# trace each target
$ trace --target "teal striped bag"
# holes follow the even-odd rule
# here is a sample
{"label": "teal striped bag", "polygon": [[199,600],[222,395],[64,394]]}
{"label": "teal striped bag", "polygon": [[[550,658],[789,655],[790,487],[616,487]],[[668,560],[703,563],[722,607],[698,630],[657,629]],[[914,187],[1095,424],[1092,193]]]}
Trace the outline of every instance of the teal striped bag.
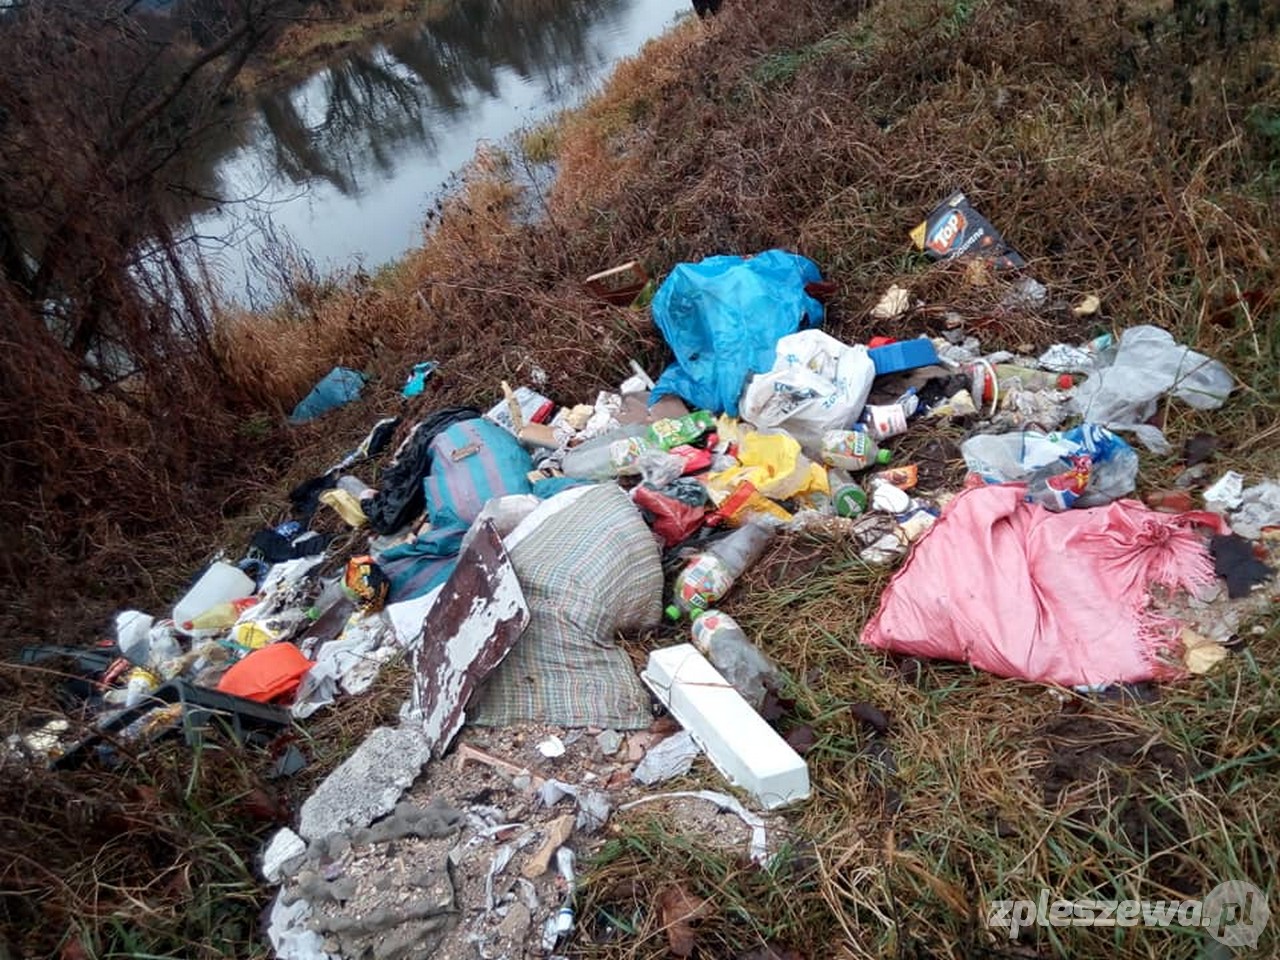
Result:
{"label": "teal striped bag", "polygon": [[453,424],[433,439],[429,447],[430,470],[423,483],[428,517],[433,528],[440,530],[456,527],[467,528],[490,498],[514,494],[528,494],[532,489],[527,475],[534,469],[530,456],[511,433],[487,420],[476,418]]}

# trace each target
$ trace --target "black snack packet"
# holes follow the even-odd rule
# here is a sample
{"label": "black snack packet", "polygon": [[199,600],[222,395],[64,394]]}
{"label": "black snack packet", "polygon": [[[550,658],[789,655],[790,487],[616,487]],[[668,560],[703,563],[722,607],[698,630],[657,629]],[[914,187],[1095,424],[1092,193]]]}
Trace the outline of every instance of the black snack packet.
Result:
{"label": "black snack packet", "polygon": [[963,192],[956,192],[940,204],[910,234],[912,240],[931,260],[944,261],[972,257],[992,259],[998,268],[1019,268],[1025,266],[1025,260],[1009,246],[993,225],[968,202]]}

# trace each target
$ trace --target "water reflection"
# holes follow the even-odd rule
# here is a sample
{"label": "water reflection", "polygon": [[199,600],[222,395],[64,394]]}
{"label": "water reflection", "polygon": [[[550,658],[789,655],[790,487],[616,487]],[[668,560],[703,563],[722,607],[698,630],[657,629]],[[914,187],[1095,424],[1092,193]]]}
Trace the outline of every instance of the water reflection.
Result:
{"label": "water reflection", "polygon": [[612,63],[667,27],[677,14],[688,10],[688,0],[457,0],[439,17],[400,29],[373,45],[351,51],[295,86],[261,94],[245,123],[207,151],[206,185],[198,191],[232,200],[195,217],[195,232],[208,237],[232,236],[236,243],[217,257],[230,287],[243,289],[246,279],[242,253],[255,231],[248,225],[257,216],[269,216],[273,230],[285,232],[323,266],[345,264],[361,254],[370,265],[393,258],[417,238],[425,206],[447,177],[472,157],[477,141],[502,139],[521,126],[574,101],[603,77]]}

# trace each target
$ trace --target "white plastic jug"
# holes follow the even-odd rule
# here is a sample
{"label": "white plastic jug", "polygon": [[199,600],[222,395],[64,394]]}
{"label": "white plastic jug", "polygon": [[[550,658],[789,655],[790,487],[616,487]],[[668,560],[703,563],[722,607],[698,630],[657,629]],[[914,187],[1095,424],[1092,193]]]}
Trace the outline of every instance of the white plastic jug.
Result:
{"label": "white plastic jug", "polygon": [[242,598],[254,594],[255,582],[238,568],[223,561],[216,561],[177,603],[173,611],[173,621],[180,626],[217,604]]}

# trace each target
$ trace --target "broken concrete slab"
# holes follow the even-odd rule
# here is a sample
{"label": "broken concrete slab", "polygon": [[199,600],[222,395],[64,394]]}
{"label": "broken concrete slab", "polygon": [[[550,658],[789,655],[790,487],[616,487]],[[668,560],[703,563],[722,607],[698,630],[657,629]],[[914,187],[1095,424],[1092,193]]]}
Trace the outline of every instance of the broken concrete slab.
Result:
{"label": "broken concrete slab", "polygon": [[[398,803],[390,816],[367,828],[356,828],[349,833],[349,842],[355,844],[383,843],[407,837],[435,838],[447,836],[458,830],[464,818],[463,813],[440,801],[436,800],[423,808],[411,802]],[[329,855],[334,858],[338,855],[334,848],[335,841],[346,839],[339,835],[328,838]]]}
{"label": "broken concrete slab", "polygon": [[486,520],[460,557],[454,571],[444,585],[424,620],[422,641],[413,654],[413,708],[437,757],[446,750],[465,722],[465,707],[475,689],[505,657],[530,621],[530,613],[518,579],[494,526]]}
{"label": "broken concrete slab", "polygon": [[612,729],[606,729],[596,736],[596,742],[601,752],[605,756],[612,756],[616,754],[621,747],[623,742],[623,735],[616,730]]}
{"label": "broken concrete slab", "polygon": [[394,808],[405,790],[414,780],[430,757],[431,743],[421,729],[413,726],[376,728],[353,754],[328,776],[302,806],[298,830],[306,840],[317,840],[352,828],[365,827]]}

